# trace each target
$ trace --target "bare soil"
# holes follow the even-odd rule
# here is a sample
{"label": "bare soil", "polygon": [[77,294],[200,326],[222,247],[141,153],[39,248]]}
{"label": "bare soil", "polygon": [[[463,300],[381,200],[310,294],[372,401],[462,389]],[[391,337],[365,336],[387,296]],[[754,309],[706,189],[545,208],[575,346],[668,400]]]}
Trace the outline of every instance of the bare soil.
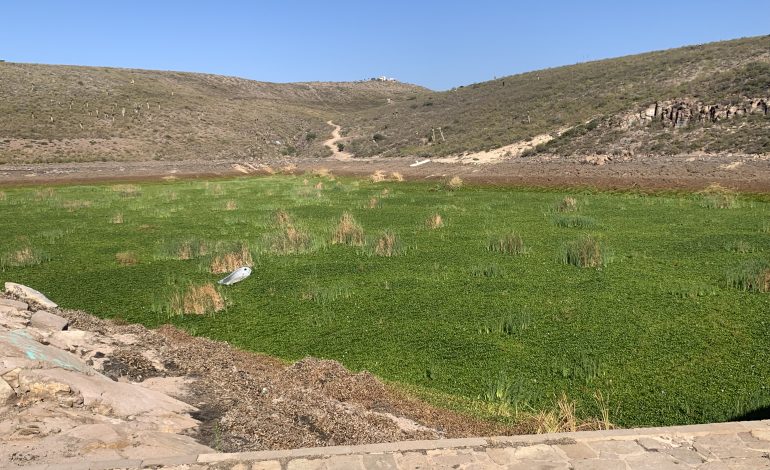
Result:
{"label": "bare soil", "polygon": [[432,161],[417,167],[410,167],[416,158],[396,157],[340,160],[332,158],[318,159],[285,158],[244,160],[208,160],[68,163],[44,164],[0,164],[0,186],[36,184],[65,184],[106,181],[146,181],[182,178],[211,178],[269,174],[287,167],[295,174],[325,168],[338,175],[368,176],[379,170],[387,172],[398,172],[410,180],[442,181],[456,175],[468,183],[491,185],[548,187],[591,187],[607,189],[672,190],[700,190],[715,182],[726,188],[748,192],[770,192],[770,156],[742,155],[723,155],[657,156],[576,158],[545,156],[506,159],[495,163],[483,164],[441,163]]}

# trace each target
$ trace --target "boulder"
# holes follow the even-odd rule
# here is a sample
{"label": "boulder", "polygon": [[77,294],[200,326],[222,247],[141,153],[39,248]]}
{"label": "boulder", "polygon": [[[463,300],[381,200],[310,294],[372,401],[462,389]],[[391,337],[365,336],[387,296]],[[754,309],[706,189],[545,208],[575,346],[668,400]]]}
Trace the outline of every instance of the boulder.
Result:
{"label": "boulder", "polygon": [[11,282],[5,282],[5,292],[16,296],[22,299],[34,302],[45,308],[55,308],[59,306],[40,292],[27,286]]}
{"label": "boulder", "polygon": [[8,403],[15,397],[15,393],[13,389],[4,379],[0,378],[0,406],[4,405]]}
{"label": "boulder", "polygon": [[64,318],[46,311],[41,310],[34,313],[30,318],[32,327],[50,331],[61,331],[66,329],[70,321]]}
{"label": "boulder", "polygon": [[27,330],[15,330],[17,331],[0,332],[0,368],[11,370],[17,367],[27,368],[30,364],[47,367],[58,367],[88,373],[95,372],[75,355],[59,349],[39,343],[31,336]]}

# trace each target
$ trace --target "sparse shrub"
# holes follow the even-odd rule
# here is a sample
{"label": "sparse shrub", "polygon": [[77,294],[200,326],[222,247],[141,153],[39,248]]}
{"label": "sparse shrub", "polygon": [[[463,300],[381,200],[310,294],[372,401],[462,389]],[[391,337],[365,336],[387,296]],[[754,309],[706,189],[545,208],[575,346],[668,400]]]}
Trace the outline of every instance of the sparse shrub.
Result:
{"label": "sparse shrub", "polygon": [[605,265],[605,256],[600,242],[591,236],[587,236],[580,239],[569,242],[565,248],[564,263],[583,268],[599,268]]}
{"label": "sparse shrub", "polygon": [[212,314],[224,310],[226,306],[225,301],[214,285],[210,283],[200,285],[189,285],[185,291],[174,293],[171,298],[169,308],[171,313],[176,315],[191,314],[199,315]]}
{"label": "sparse shrub", "polygon": [[373,249],[374,254],[378,256],[390,257],[395,255],[399,252],[398,246],[399,244],[397,236],[391,231],[384,231],[374,244]]}
{"label": "sparse shrub", "polygon": [[437,213],[435,214],[434,214],[426,220],[426,226],[430,229],[436,229],[444,226],[444,221],[441,215]]}
{"label": "sparse shrub", "polygon": [[571,228],[580,228],[585,229],[594,227],[596,223],[594,218],[583,216],[574,215],[576,216],[557,215],[552,218],[553,223],[558,227]]}
{"label": "sparse shrub", "polygon": [[727,282],[730,287],[746,291],[755,292],[770,292],[770,262],[763,260],[750,260],[744,262],[726,274]]}
{"label": "sparse shrub", "polygon": [[315,132],[308,132],[305,136],[306,141],[310,142],[316,139],[317,135]]}
{"label": "sparse shrub", "polygon": [[338,152],[343,152],[345,148],[345,145],[343,143],[339,142],[336,145]]}
{"label": "sparse shrub", "polygon": [[575,212],[578,208],[577,200],[574,197],[566,196],[560,201],[555,205],[555,210],[558,212]]}
{"label": "sparse shrub", "polygon": [[514,232],[510,232],[499,237],[491,237],[487,245],[488,251],[517,255],[526,254],[527,250],[520,235]]}
{"label": "sparse shrub", "polygon": [[239,248],[228,252],[214,255],[209,266],[211,272],[215,274],[229,273],[240,267],[253,265],[253,260],[251,252],[247,244],[242,242]]}
{"label": "sparse shrub", "polygon": [[386,137],[383,134],[379,133],[375,133],[372,138],[373,141],[377,143],[381,142],[381,141],[385,140]]}
{"label": "sparse shrub", "polygon": [[138,263],[138,259],[135,253],[130,251],[122,252],[116,253],[115,258],[117,263],[122,266],[127,266],[134,265]]}
{"label": "sparse shrub", "polygon": [[113,215],[111,219],[111,223],[116,224],[122,224],[124,221],[124,217],[122,212],[118,212]]}
{"label": "sparse shrub", "polygon": [[349,212],[344,212],[339,221],[332,238],[332,244],[342,244],[354,246],[363,246],[365,243],[364,233],[363,229]]}

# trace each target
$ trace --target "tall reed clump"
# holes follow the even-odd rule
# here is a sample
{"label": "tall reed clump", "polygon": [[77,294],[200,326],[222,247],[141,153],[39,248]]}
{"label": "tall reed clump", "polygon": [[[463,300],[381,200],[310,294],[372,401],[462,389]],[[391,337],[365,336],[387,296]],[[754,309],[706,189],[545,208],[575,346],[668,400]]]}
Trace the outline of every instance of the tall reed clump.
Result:
{"label": "tall reed clump", "polygon": [[269,251],[276,254],[292,254],[304,252],[310,249],[311,245],[311,238],[309,234],[302,229],[297,227],[291,215],[283,209],[279,209],[273,215],[273,223],[275,228],[273,232],[265,235],[265,241]]}
{"label": "tall reed clump", "polygon": [[341,216],[332,237],[331,244],[341,244],[353,246],[363,246],[365,243],[364,231],[360,224],[354,219],[353,215],[346,211]]}
{"label": "tall reed clump", "polygon": [[568,264],[582,268],[599,268],[605,265],[606,259],[606,254],[600,242],[590,235],[579,239],[571,241],[566,244],[563,261]]}
{"label": "tall reed clump", "polygon": [[172,296],[169,302],[169,309],[171,314],[176,315],[192,314],[199,315],[213,314],[220,311],[224,310],[226,306],[225,300],[213,284],[207,283],[200,285],[190,284],[185,290],[175,292]]}
{"label": "tall reed clump", "polygon": [[750,292],[759,292],[763,293],[770,292],[770,261],[756,259],[743,262],[727,273],[726,277],[728,286]]}
{"label": "tall reed clump", "polygon": [[514,232],[512,232],[496,237],[491,237],[488,242],[487,247],[488,251],[507,254],[520,255],[526,254],[528,250],[524,244],[522,237],[518,234]]}
{"label": "tall reed clump", "polygon": [[376,256],[391,257],[397,255],[400,251],[400,244],[397,235],[390,231],[384,231],[373,244],[373,252]]}
{"label": "tall reed clump", "polygon": [[253,260],[251,252],[247,243],[241,243],[238,247],[226,252],[215,254],[212,258],[209,267],[210,272],[216,274],[229,273],[241,267],[253,265]]}

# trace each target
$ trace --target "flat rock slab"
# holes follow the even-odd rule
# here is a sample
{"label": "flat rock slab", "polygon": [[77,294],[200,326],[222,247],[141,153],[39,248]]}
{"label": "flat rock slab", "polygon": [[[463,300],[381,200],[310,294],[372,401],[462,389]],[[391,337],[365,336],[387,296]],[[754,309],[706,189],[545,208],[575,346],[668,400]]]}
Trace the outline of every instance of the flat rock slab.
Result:
{"label": "flat rock slab", "polygon": [[27,303],[11,299],[0,298],[0,306],[4,306],[11,307],[18,310],[26,310],[30,307]]}
{"label": "flat rock slab", "polygon": [[26,330],[16,330],[12,331],[0,332],[0,376],[4,371],[25,365],[33,367],[54,367],[87,373],[94,373],[93,369],[87,365],[76,356],[60,349],[42,344],[37,341]]}
{"label": "flat rock slab", "polygon": [[57,308],[59,305],[49,299],[42,293],[30,287],[24,285],[11,282],[5,282],[5,292],[16,296],[22,299],[34,302],[45,308]]}
{"label": "flat rock slab", "polygon": [[46,311],[38,311],[33,313],[30,320],[33,327],[46,331],[61,331],[66,329],[69,323],[67,319],[64,318]]}

